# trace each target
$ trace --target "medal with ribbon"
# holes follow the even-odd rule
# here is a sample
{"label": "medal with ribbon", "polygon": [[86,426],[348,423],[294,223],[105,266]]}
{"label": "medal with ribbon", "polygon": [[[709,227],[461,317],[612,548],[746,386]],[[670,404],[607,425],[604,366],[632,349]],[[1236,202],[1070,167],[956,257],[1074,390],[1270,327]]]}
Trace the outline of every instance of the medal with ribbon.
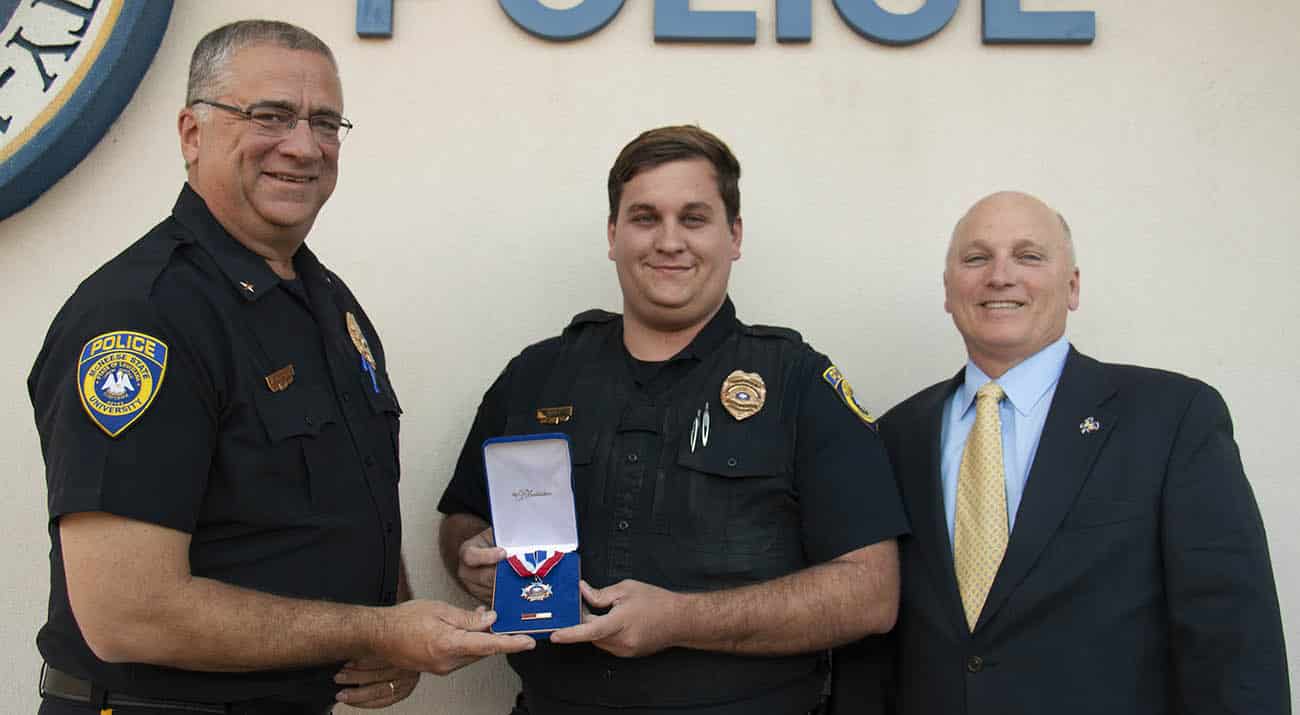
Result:
{"label": "medal with ribbon", "polygon": [[522,578],[532,577],[533,581],[522,589],[521,597],[529,601],[541,601],[550,597],[553,592],[552,587],[541,580],[564,558],[565,552],[555,550],[535,549],[511,554],[506,559],[511,568]]}

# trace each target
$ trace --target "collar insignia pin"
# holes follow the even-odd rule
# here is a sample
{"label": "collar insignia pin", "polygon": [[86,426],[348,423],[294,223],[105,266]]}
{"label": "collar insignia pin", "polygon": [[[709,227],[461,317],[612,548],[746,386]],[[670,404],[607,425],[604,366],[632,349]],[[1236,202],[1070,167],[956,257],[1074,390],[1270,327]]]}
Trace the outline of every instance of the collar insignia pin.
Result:
{"label": "collar insignia pin", "polygon": [[762,409],[765,403],[766,391],[765,382],[759,374],[735,370],[726,377],[721,388],[721,400],[726,411],[738,421],[742,421],[752,416]]}
{"label": "collar insignia pin", "polygon": [[239,283],[241,287],[245,289],[250,294],[255,292],[255,288],[253,284],[245,281],[240,281]]}
{"label": "collar insignia pin", "polygon": [[1101,427],[1100,423],[1092,417],[1090,416],[1079,424],[1080,433],[1084,435],[1098,431]]}

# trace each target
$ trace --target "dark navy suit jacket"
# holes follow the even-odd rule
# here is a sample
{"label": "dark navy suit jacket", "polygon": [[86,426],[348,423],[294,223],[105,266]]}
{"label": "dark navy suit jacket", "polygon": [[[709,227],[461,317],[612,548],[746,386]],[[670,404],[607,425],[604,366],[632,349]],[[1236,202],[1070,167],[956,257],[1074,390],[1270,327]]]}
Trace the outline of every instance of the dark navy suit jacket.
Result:
{"label": "dark navy suit jacket", "polygon": [[1179,374],[1098,362],[1071,349],[1045,425],[1004,559],[973,634],[966,625],[957,588],[940,487],[940,440],[945,402],[962,380],[962,374],[924,390],[891,410],[880,422],[914,534],[900,542],[903,585],[899,621],[892,638],[896,647],[894,706],[903,715],[1107,715],[1216,714],[1268,715],[1291,712],[1286,658],[1278,603],[1261,517],[1241,464],[1227,407],[1213,387]]}

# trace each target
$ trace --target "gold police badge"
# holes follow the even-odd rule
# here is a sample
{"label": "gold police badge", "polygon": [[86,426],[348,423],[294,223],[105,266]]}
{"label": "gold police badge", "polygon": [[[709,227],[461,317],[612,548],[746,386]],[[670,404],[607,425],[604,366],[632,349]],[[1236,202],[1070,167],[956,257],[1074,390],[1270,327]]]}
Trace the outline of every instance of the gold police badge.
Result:
{"label": "gold police badge", "polygon": [[765,403],[766,391],[765,382],[759,374],[735,370],[726,377],[721,388],[721,400],[727,412],[740,422],[761,410]]}
{"label": "gold police badge", "polygon": [[376,363],[366,338],[353,312],[347,311],[346,316],[347,330],[356,349],[372,370],[376,368]]}

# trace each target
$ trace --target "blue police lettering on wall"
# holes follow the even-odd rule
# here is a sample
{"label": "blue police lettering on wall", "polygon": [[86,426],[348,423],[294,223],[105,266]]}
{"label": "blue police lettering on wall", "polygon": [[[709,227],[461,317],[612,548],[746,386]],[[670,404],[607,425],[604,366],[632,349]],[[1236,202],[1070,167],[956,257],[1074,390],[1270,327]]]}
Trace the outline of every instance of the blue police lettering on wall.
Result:
{"label": "blue police lettering on wall", "polygon": [[75,166],[95,146],[126,105],[157,51],[171,12],[172,0],[0,0],[0,221],[25,207]]}
{"label": "blue police lettering on wall", "polygon": [[[1024,11],[1019,0],[983,0],[983,39],[986,44],[1014,43],[1087,44],[1095,39],[1095,16],[1093,12]],[[921,42],[939,32],[953,18],[960,0],[928,0],[911,13],[895,13],[882,9],[875,0],[833,0],[838,14],[854,31],[873,41],[897,46]],[[690,0],[654,0],[654,40],[665,42],[726,42],[755,43],[757,36],[757,20],[755,11],[692,10]],[[566,9],[549,8],[539,0],[498,0],[503,10],[521,29],[546,40],[561,41],[580,39],[600,30],[617,16],[625,0],[586,0]],[[812,35],[812,0],[767,0],[775,3],[776,39],[781,42],[808,42]],[[391,6],[391,0],[376,1]],[[364,0],[366,4],[373,4],[376,0]]]}

